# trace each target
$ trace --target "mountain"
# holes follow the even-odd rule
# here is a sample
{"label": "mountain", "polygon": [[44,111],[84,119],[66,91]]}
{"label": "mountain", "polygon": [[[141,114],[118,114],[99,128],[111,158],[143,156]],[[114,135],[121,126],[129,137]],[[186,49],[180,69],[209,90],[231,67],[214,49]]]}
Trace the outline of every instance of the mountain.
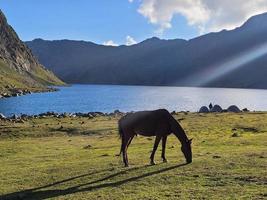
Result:
{"label": "mountain", "polygon": [[265,13],[251,18],[240,27],[229,31],[224,30],[217,33],[210,33],[187,41],[179,39],[169,40],[162,40],[154,37],[132,46],[126,46],[122,45],[117,47],[98,45],[91,42],[66,40],[48,41],[37,39],[26,43],[42,63],[57,74],[60,78],[69,83],[87,83],[110,84],[157,85],[186,86],[227,87],[246,88],[267,88],[267,47],[267,13]]}
{"label": "mountain", "polygon": [[42,66],[33,55],[30,49],[21,41],[16,33],[13,29],[8,23],[6,17],[0,9],[0,93],[1,97],[4,93],[7,95],[13,92],[18,90],[39,91],[47,90],[47,86],[52,85],[59,85],[64,84],[61,80],[56,77],[53,73]]}

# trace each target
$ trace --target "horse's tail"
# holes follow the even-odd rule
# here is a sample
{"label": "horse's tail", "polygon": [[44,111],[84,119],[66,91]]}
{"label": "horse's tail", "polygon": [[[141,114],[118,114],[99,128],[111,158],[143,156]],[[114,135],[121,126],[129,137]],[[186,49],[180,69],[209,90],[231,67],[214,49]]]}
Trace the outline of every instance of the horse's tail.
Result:
{"label": "horse's tail", "polygon": [[119,154],[115,155],[117,156],[120,156],[122,152],[123,148],[123,144],[124,136],[122,128],[120,124],[120,121],[118,124],[118,130],[119,136],[121,140],[121,146]]}

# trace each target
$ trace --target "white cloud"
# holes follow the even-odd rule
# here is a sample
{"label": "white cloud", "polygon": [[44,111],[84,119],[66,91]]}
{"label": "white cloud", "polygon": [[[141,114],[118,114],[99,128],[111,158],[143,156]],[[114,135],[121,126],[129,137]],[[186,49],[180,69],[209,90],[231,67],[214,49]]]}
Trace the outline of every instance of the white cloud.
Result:
{"label": "white cloud", "polygon": [[134,39],[133,37],[132,39],[132,37],[128,35],[126,38],[126,45],[128,46],[133,45],[137,43]]}
{"label": "white cloud", "polygon": [[[137,43],[134,39],[134,38],[128,35],[127,37],[126,35],[125,41],[125,45],[129,46],[132,45],[136,44]],[[118,46],[120,45],[116,43],[112,40],[107,40],[109,41],[103,42],[103,45],[108,46]]]}
{"label": "white cloud", "polygon": [[134,1],[132,0],[127,0],[131,3]]}
{"label": "white cloud", "polygon": [[248,1],[240,0],[140,0],[140,4],[138,12],[148,19],[150,23],[158,26],[158,32],[163,32],[163,31],[172,27],[172,20],[175,15],[181,15],[186,18],[187,22],[191,26],[197,27],[200,33],[212,31],[218,31],[224,29],[232,29],[236,27],[241,25],[251,16],[265,12],[267,12],[267,0],[246,0]]}
{"label": "white cloud", "polygon": [[118,46],[118,44],[117,44],[111,40],[109,40],[105,42],[104,41],[103,45],[108,46]]}

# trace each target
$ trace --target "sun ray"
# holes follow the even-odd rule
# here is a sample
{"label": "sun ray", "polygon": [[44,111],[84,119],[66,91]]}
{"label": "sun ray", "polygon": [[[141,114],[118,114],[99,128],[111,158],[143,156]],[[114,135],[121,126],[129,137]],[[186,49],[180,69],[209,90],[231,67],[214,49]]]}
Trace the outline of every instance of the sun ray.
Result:
{"label": "sun ray", "polygon": [[263,44],[262,44],[247,51],[234,58],[231,59],[223,63],[217,65],[213,65],[200,72],[198,72],[192,75],[187,77],[179,82],[182,86],[183,85],[204,86],[213,81],[240,68],[245,66],[247,64],[267,54],[267,42]]}

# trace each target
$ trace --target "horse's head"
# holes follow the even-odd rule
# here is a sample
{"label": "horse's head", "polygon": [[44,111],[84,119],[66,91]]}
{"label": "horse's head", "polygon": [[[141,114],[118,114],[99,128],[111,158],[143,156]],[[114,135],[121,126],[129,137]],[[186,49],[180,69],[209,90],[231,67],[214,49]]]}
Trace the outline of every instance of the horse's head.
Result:
{"label": "horse's head", "polygon": [[182,145],[181,150],[183,153],[187,162],[187,163],[191,163],[192,161],[192,156],[191,145],[192,139],[191,139],[189,140],[188,140],[184,143]]}

